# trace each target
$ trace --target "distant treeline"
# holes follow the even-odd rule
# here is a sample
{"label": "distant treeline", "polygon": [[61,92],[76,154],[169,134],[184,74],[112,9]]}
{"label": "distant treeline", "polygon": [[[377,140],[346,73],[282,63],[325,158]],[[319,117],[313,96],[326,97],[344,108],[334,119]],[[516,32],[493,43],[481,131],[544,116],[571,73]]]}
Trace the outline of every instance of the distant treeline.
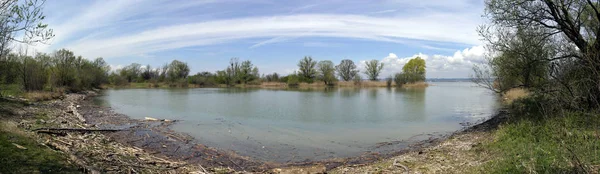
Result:
{"label": "distant treeline", "polygon": [[[201,86],[216,86],[221,85],[232,86],[240,84],[259,85],[265,82],[281,82],[293,86],[303,83],[311,83],[319,81],[327,85],[333,85],[338,81],[360,81],[362,80],[356,65],[352,60],[346,59],[342,60],[337,66],[330,60],[316,61],[311,56],[306,56],[298,62],[298,71],[287,75],[281,75],[277,73],[267,74],[259,74],[259,68],[249,60],[240,61],[239,58],[232,58],[227,67],[222,70],[214,72],[209,72],[205,71],[190,75],[190,69],[187,63],[175,60],[160,67],[154,68],[149,65],[143,66],[137,63],[134,63],[123,68],[112,71],[108,77],[110,85],[121,86],[130,83],[151,83],[158,87],[160,83],[166,83],[172,86],[186,86],[190,84]],[[395,75],[397,76],[388,78],[390,81],[395,79],[397,84],[403,84],[425,80],[425,61],[418,57],[413,59],[403,68],[403,72]],[[377,81],[384,64],[376,60],[370,60],[366,65],[364,74],[372,81]]]}
{"label": "distant treeline", "polygon": [[[123,86],[132,83],[149,83],[156,87],[165,84],[172,87],[186,87],[190,84],[204,87],[221,85],[230,86],[240,84],[259,85],[264,82],[282,82],[292,86],[304,83],[322,82],[326,85],[334,85],[338,80],[359,82],[362,80],[356,65],[352,60],[346,59],[335,65],[330,60],[317,61],[308,56],[298,62],[298,71],[288,75],[281,75],[277,73],[260,75],[258,66],[253,65],[249,59],[241,61],[237,58],[232,58],[227,67],[222,70],[214,72],[200,72],[190,76],[190,68],[188,64],[179,60],[175,60],[160,67],[144,66],[135,62],[123,68],[111,70],[110,66],[101,58],[89,60],[79,56],[75,56],[73,52],[66,49],[62,49],[51,54],[39,53],[34,56],[10,53],[5,56],[0,57],[0,84],[6,85],[10,84],[19,85],[23,91],[31,91],[44,90],[53,91],[57,89],[72,91],[79,91],[94,88],[101,88],[102,85],[107,84],[114,86]],[[425,80],[425,61],[418,57],[408,62],[401,73],[396,74],[394,78],[388,78],[388,85],[392,85],[390,81],[395,80],[397,85]],[[364,74],[372,81],[377,81],[384,64],[376,60],[370,60],[366,65]]]}

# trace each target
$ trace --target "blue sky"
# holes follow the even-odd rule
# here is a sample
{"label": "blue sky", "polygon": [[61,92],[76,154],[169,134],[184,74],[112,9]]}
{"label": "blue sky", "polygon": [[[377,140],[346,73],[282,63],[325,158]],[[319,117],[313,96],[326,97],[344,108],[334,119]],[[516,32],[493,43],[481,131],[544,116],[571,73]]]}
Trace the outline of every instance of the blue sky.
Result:
{"label": "blue sky", "polygon": [[282,74],[287,74],[297,69],[296,63],[304,56],[311,56],[317,60],[330,60],[337,64],[343,59],[352,59],[362,71],[364,61],[374,59],[382,60],[386,64],[381,77],[387,76],[400,71],[402,66],[412,57],[421,56],[427,60],[427,78],[468,77],[474,64],[483,62],[485,51],[475,29],[483,23],[483,2],[479,0],[382,0],[378,1],[354,0],[288,0],[150,0],[146,1],[130,0],[101,0],[95,1],[73,0],[48,0],[44,10],[47,22],[56,35],[47,45],[39,44],[32,48],[42,52],[51,52],[64,47],[89,59],[102,57],[116,69],[134,62],[155,67],[176,59],[187,62],[190,66],[192,73],[203,71],[215,71],[224,69],[232,56],[250,60],[265,74],[276,72]]}

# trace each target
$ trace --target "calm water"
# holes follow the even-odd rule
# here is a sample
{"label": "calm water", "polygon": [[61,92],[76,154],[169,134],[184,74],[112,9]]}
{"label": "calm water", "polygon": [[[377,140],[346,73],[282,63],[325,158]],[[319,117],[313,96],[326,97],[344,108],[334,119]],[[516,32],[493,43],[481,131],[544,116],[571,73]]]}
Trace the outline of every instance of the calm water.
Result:
{"label": "calm water", "polygon": [[174,89],[137,89],[107,90],[104,96],[97,98],[100,104],[112,107],[118,112],[140,119],[147,117],[182,120],[172,127],[178,131],[184,132],[196,137],[199,143],[222,149],[235,151],[240,154],[259,159],[282,162],[320,159],[355,156],[368,152],[387,152],[405,147],[408,143],[427,138],[432,134],[442,134],[452,132],[462,128],[460,123],[480,121],[493,115],[497,104],[493,94],[471,83],[463,82],[438,82],[425,89],[390,89],[386,88],[360,89],[342,88],[311,90],[228,89],[224,88]]}

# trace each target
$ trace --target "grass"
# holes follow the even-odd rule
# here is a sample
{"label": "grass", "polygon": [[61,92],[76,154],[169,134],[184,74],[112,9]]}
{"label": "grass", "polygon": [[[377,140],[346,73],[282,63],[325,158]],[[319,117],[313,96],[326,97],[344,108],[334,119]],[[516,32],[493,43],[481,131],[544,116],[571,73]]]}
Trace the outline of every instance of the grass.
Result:
{"label": "grass", "polygon": [[[77,167],[67,162],[68,161],[66,155],[55,151],[36,142],[28,133],[21,130],[14,123],[8,122],[0,122],[0,173],[78,173],[82,173]],[[27,148],[26,149],[22,149],[16,146],[17,145]]]}
{"label": "grass", "polygon": [[502,100],[504,104],[509,105],[513,103],[513,101],[529,96],[529,92],[526,90],[522,88],[513,88],[504,93],[503,92],[502,99],[504,100]]}
{"label": "grass", "polygon": [[31,92],[25,92],[22,96],[27,99],[33,101],[42,101],[54,99],[61,97],[64,94],[61,92],[41,91],[33,91]]}
{"label": "grass", "polygon": [[0,96],[20,96],[23,94],[23,90],[21,89],[20,85],[16,84],[10,84],[8,85],[0,85]]}
{"label": "grass", "polygon": [[593,173],[600,172],[600,115],[596,114],[568,112],[562,115],[550,118],[540,119],[524,119],[514,120],[504,124],[497,130],[493,134],[493,141],[485,143],[479,150],[487,152],[493,156],[493,160],[487,163],[473,173],[483,172],[488,173]]}
{"label": "grass", "polygon": [[429,86],[429,84],[425,82],[416,82],[412,83],[408,83],[401,86],[404,88],[425,88]]}

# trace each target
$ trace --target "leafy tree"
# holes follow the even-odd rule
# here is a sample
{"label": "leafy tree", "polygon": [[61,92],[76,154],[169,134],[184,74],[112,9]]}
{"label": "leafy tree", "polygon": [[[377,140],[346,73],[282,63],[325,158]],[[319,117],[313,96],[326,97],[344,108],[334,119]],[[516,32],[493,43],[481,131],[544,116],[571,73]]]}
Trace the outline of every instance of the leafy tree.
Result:
{"label": "leafy tree", "polygon": [[121,69],[120,74],[122,76],[126,78],[128,82],[140,82],[137,80],[141,78],[140,77],[142,70],[141,65],[137,63],[133,63]]}
{"label": "leafy tree", "polygon": [[[547,59],[555,56],[556,46],[549,40],[543,36],[541,28],[521,28],[516,30],[511,30],[501,29],[497,31],[492,35],[488,33],[481,33],[487,37],[494,37],[497,39],[492,46],[491,44],[488,48],[493,50],[499,54],[489,58],[486,67],[480,66],[474,67],[475,71],[476,79],[481,79],[485,76],[493,76],[496,82],[494,85],[485,80],[475,81],[484,86],[497,92],[503,92],[512,88],[520,87],[527,88],[536,88],[541,87],[546,84],[549,71],[549,65]],[[483,75],[483,68],[491,68],[491,75]]]}
{"label": "leafy tree", "polygon": [[61,86],[70,86],[76,82],[76,74],[77,70],[75,64],[76,66],[76,58],[70,50],[62,49],[54,53],[53,58],[54,56],[54,65],[52,78],[50,78],[54,80],[54,85]]}
{"label": "leafy tree", "polygon": [[381,63],[377,60],[373,59],[373,60],[366,62],[366,71],[364,72],[371,81],[377,81],[378,79],[378,77],[382,69],[383,69],[384,63]]}
{"label": "leafy tree", "polygon": [[335,77],[335,70],[333,62],[332,62],[328,60],[324,60],[326,61],[321,61],[317,64],[318,70],[318,78],[322,81],[327,85],[333,85],[333,83],[337,80]]}
{"label": "leafy tree", "polygon": [[189,83],[198,85],[203,86],[213,86],[217,84],[217,82],[216,75],[209,72],[201,72],[189,77]]}
{"label": "leafy tree", "polygon": [[[600,107],[600,45],[597,41],[600,36],[600,7],[597,1],[571,0],[567,1],[557,0],[489,0],[485,2],[486,15],[491,23],[487,26],[483,26],[482,30],[503,29],[509,31],[515,31],[521,29],[535,29],[540,31],[537,35],[557,45],[555,55],[542,57],[539,61],[545,61],[549,64],[548,76],[553,84],[541,89],[554,92],[553,96],[561,96],[555,98],[575,107],[586,106],[590,109]],[[484,39],[493,50],[497,43],[509,43],[495,37],[486,37],[494,35],[484,35]]]}
{"label": "leafy tree", "polygon": [[153,71],[150,65],[146,65],[143,69],[141,75],[144,80],[147,81],[151,79],[156,78],[155,75],[155,71]]}
{"label": "leafy tree", "polygon": [[316,66],[317,62],[312,59],[313,58],[309,56],[305,56],[298,64],[299,70],[298,75],[300,76],[301,80],[307,82],[312,83],[315,78],[317,74]]}
{"label": "leafy tree", "polygon": [[253,65],[250,60],[247,60],[242,62],[238,71],[236,74],[239,81],[239,83],[244,84],[257,79],[259,78],[258,72],[258,68]]}
{"label": "leafy tree", "polygon": [[47,73],[46,68],[39,60],[28,56],[21,55],[21,61],[19,69],[20,78],[22,81],[23,88],[28,91],[38,90],[42,90],[44,88],[44,84],[46,84],[47,77]]}
{"label": "leafy tree", "polygon": [[298,86],[300,82],[300,77],[295,73],[293,74],[291,74],[286,77],[287,81],[285,82],[289,85],[287,86]]}
{"label": "leafy tree", "polygon": [[340,64],[335,67],[337,73],[340,78],[345,81],[349,81],[351,80],[358,74],[359,70],[357,70],[357,67],[352,60],[346,59],[345,59],[341,61]]}
{"label": "leafy tree", "polygon": [[175,82],[176,80],[188,78],[186,77],[188,76],[190,71],[189,66],[185,63],[177,60],[173,60],[168,66],[167,74],[171,82]]}
{"label": "leafy tree", "polygon": [[395,74],[394,80],[397,86],[401,86],[407,83],[412,83],[425,80],[426,66],[425,60],[419,57],[417,57],[408,61],[403,67],[403,71],[404,72]]}
{"label": "leafy tree", "polygon": [[269,74],[265,76],[265,80],[269,82],[275,82],[280,80],[279,74],[277,73],[272,73],[274,74]]}
{"label": "leafy tree", "polygon": [[402,68],[404,73],[409,73],[425,76],[426,70],[426,65],[425,60],[419,57],[417,57],[408,61]]}

